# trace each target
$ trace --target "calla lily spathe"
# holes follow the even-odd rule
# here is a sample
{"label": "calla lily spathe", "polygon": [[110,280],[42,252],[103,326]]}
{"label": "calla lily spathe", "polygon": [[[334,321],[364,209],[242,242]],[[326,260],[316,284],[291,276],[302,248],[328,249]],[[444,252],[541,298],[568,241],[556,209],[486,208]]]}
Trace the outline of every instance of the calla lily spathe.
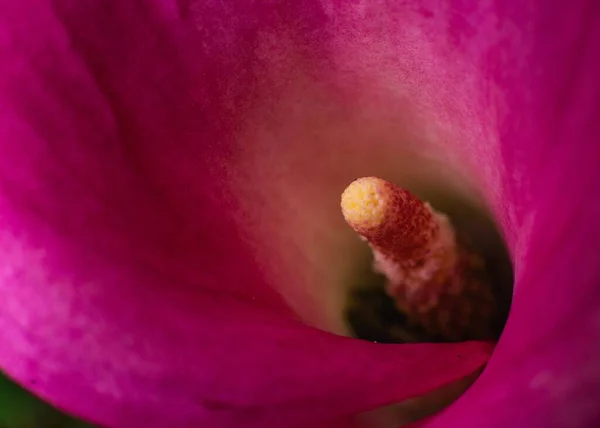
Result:
{"label": "calla lily spathe", "polygon": [[600,303],[598,244],[600,236],[597,167],[600,160],[598,112],[600,60],[594,50],[600,40],[600,13],[591,1],[517,3],[512,1],[304,2],[269,4],[175,1],[25,1],[0,1],[0,302],[0,367],[24,386],[63,409],[106,426],[256,426],[347,426],[355,414],[429,392],[478,370],[490,356],[490,344],[476,342],[439,345],[379,345],[337,336],[312,326],[337,330],[319,303],[317,283],[329,281],[343,261],[335,258],[343,247],[335,232],[339,192],[350,178],[404,165],[403,153],[414,150],[463,172],[484,196],[503,229],[513,258],[516,277],[513,309],[504,334],[481,378],[457,403],[428,422],[432,426],[588,426],[598,419]]}

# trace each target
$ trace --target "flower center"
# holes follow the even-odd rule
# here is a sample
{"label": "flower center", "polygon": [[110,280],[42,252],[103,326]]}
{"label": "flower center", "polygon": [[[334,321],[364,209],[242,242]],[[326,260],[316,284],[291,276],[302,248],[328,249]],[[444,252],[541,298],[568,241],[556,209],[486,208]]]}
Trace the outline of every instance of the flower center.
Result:
{"label": "flower center", "polygon": [[464,199],[454,198],[439,204],[446,214],[439,212],[410,192],[380,178],[367,177],[356,180],[348,186],[342,195],[341,208],[347,223],[366,241],[372,252],[373,262],[370,271],[363,271],[358,282],[351,290],[345,313],[347,322],[356,337],[379,342],[399,342],[485,340],[498,339],[508,315],[512,283],[512,269],[505,246],[492,221],[479,210],[474,209]]}

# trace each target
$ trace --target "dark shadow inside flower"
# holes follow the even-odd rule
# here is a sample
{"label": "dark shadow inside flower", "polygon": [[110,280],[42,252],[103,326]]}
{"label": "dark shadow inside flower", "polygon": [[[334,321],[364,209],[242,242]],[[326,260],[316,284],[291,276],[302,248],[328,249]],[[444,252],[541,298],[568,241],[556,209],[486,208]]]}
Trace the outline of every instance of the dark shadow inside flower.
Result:
{"label": "dark shadow inside flower", "polygon": [[[494,221],[488,212],[471,199],[455,189],[443,189],[430,184],[414,186],[413,193],[423,200],[429,202],[435,210],[448,216],[456,233],[458,243],[481,260],[473,273],[485,286],[490,288],[494,299],[495,314],[485,329],[491,333],[489,339],[498,340],[508,317],[513,287],[513,270],[506,245]],[[429,333],[417,323],[411,323],[406,314],[398,308],[393,298],[386,293],[385,285],[387,280],[383,275],[374,271],[372,254],[365,243],[365,252],[360,254],[348,292],[344,315],[349,328],[354,337],[366,340],[382,343],[437,342],[482,339],[467,332],[454,337]],[[465,323],[474,318],[469,316],[475,312],[485,310],[485,304],[467,293],[464,297],[464,313],[452,314],[456,317],[463,317]],[[432,307],[431,312],[439,311],[440,307]]]}

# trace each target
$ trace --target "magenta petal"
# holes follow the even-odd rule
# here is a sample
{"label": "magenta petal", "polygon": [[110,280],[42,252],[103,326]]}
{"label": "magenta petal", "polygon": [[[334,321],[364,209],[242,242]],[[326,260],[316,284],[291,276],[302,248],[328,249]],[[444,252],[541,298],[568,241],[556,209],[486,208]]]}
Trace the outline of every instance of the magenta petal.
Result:
{"label": "magenta petal", "polygon": [[568,5],[558,1],[528,3],[528,7],[509,8],[507,2],[499,2],[494,11],[508,36],[493,47],[500,60],[488,62],[489,79],[499,85],[507,103],[501,129],[507,198],[503,212],[515,256],[516,282],[512,312],[504,334],[482,377],[460,400],[429,425],[433,427],[462,426],[592,427],[600,425],[600,411],[597,405],[600,398],[600,212],[598,169],[600,162],[599,134],[600,70],[600,8],[597,2],[576,0]]}
{"label": "magenta petal", "polygon": [[[71,258],[90,275],[86,278],[72,279],[73,270],[58,272],[46,271],[44,264],[54,258],[24,249],[21,242],[11,241],[4,233],[2,243],[14,271],[3,276],[2,289],[7,306],[0,323],[0,340],[11,345],[0,352],[0,361],[17,380],[61,407],[110,426],[237,426],[277,426],[277,421],[288,418],[301,424],[333,418],[426,392],[468,373],[483,362],[489,349],[476,342],[460,346],[383,346],[333,336],[309,328],[242,300],[179,289],[179,284],[150,271],[134,272],[133,268],[109,264],[95,253],[79,249],[86,256]],[[60,252],[60,245],[46,247]]]}
{"label": "magenta petal", "polygon": [[305,424],[339,420],[358,412],[425,393],[477,370],[487,359],[491,346],[479,342],[451,345],[385,346],[343,338],[309,328],[296,320],[261,272],[235,221],[239,208],[230,188],[227,168],[235,154],[232,143],[249,102],[257,95],[253,90],[253,35],[265,24],[288,26],[310,33],[311,9],[254,10],[180,2],[83,2],[75,1],[0,1],[0,253],[0,345],[0,366],[19,382],[65,410],[109,426],[177,427],[279,426],[282,420]]}
{"label": "magenta petal", "polygon": [[[360,104],[395,122],[389,108],[399,100],[389,95],[404,81],[408,94],[424,102],[424,116],[437,111],[442,128],[438,149],[451,161],[468,161],[501,221],[513,253],[517,278],[514,306],[507,329],[485,373],[464,398],[433,422],[434,426],[471,425],[584,426],[598,418],[595,405],[598,396],[599,210],[596,170],[600,157],[597,142],[598,58],[598,15],[593,2],[524,2],[430,1],[393,4],[295,2],[281,7],[157,1],[105,2],[0,0],[0,250],[3,256],[0,271],[0,366],[25,385],[65,409],[109,425],[172,426],[279,426],[281,420],[295,420],[301,425],[339,421],[356,412],[420,394],[468,374],[483,364],[490,349],[484,344],[403,347],[368,344],[330,335],[301,325],[273,289],[284,287],[264,273],[240,226],[247,213],[231,177],[240,161],[238,151],[262,142],[245,138],[255,119],[277,116],[280,98],[297,70],[338,89],[349,110]],[[348,144],[320,154],[327,160],[316,165],[306,149],[293,164],[322,177],[348,153],[364,153]],[[297,131],[323,145],[322,129],[300,126]],[[297,50],[263,51],[287,42]],[[282,139],[272,143],[298,148],[298,141]],[[288,115],[297,114],[297,99],[290,97]],[[365,114],[347,113],[363,128]],[[263,175],[277,181],[277,169]],[[296,97],[310,92],[300,84]],[[279,124],[265,123],[268,132]]]}
{"label": "magenta petal", "polygon": [[39,238],[35,248],[28,247],[25,236],[19,239],[5,230],[1,235],[4,264],[1,286],[5,304],[0,323],[0,342],[11,345],[0,350],[0,361],[10,374],[29,388],[61,407],[109,426],[237,426],[276,426],[281,419],[295,420],[300,424],[331,419],[425,393],[467,374],[484,362],[490,350],[485,344],[394,346],[378,345],[335,336],[315,330],[234,295],[226,296],[193,289],[151,267],[120,261],[92,249],[81,247],[76,239],[46,232],[32,221],[26,229]]}

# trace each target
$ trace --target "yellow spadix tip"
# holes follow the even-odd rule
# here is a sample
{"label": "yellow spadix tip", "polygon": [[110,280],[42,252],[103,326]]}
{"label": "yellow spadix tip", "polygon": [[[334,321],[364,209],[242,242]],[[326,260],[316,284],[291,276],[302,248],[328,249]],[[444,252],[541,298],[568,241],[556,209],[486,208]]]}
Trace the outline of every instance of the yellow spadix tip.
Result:
{"label": "yellow spadix tip", "polygon": [[384,222],[390,190],[386,181],[375,177],[364,177],[353,181],[343,192],[341,198],[341,207],[343,215],[347,223],[354,229],[375,228],[379,226]]}

